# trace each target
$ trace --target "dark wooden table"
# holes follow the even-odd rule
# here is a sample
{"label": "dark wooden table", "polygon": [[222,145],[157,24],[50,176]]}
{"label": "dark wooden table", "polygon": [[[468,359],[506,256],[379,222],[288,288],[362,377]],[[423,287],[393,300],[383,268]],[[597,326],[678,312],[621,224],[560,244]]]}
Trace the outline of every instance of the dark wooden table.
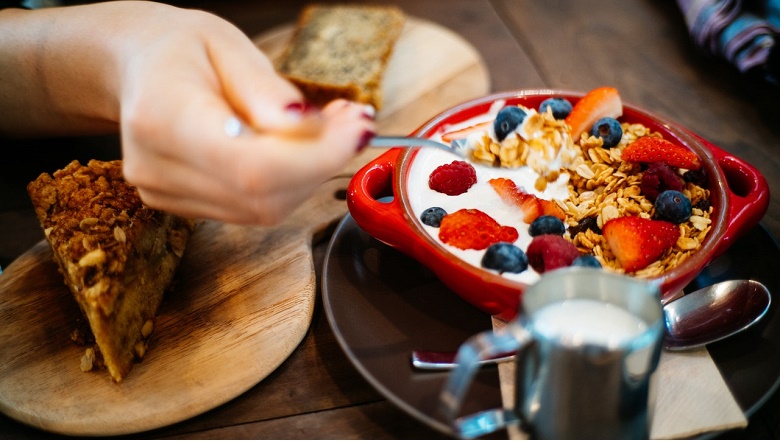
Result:
{"label": "dark wooden table", "polygon": [[[604,84],[618,87],[625,101],[674,120],[734,155],[748,161],[766,176],[772,192],[770,208],[761,223],[779,241],[779,147],[779,88],[740,75],[723,62],[708,58],[693,46],[674,1],[646,0],[543,1],[529,0],[389,0],[408,13],[454,30],[480,51],[490,71],[492,91],[544,87],[585,91]],[[296,350],[278,369],[251,390],[224,405],[195,418],[130,438],[231,438],[430,439],[444,437],[403,412],[369,385],[346,358],[329,326],[321,304],[317,303],[311,329]],[[0,161],[0,267],[4,267],[43,238],[23,186],[41,172],[55,170],[72,159],[119,158],[119,143],[115,136],[89,138],[18,140],[0,139],[5,154]],[[282,24],[293,22],[305,2],[301,0],[275,1],[169,1],[175,5],[209,10],[233,22],[251,37]],[[721,434],[721,438],[780,438],[779,392],[752,416],[748,429]],[[32,429],[0,415],[0,438],[49,438],[58,436]],[[315,244],[314,255],[319,272],[326,248],[327,236]],[[9,160],[9,151],[19,158]]]}

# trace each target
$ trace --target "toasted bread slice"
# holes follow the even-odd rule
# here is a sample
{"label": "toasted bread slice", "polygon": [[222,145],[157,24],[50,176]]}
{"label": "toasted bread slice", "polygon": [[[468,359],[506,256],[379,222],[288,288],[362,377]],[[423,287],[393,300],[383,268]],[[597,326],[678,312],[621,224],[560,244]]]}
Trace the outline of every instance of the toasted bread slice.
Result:
{"label": "toasted bread slice", "polygon": [[305,7],[300,15],[293,38],[277,63],[279,72],[299,87],[307,99],[314,105],[322,106],[334,99],[341,98],[372,105],[377,110],[381,109],[383,102],[381,84],[388,61],[405,22],[405,14],[394,6],[340,5],[310,5]]}
{"label": "toasted bread slice", "polygon": [[[123,179],[121,161],[104,162],[92,160],[85,167],[75,160],[52,175],[44,173],[28,185],[28,191],[60,272],[87,320],[97,346],[98,364],[102,361],[114,382],[121,382],[131,370],[134,360],[144,355],[158,309],[167,288],[171,283],[194,225],[193,221],[145,207],[135,188]],[[89,370],[94,362],[82,359],[82,370]],[[86,354],[92,354],[93,348],[88,348]]]}

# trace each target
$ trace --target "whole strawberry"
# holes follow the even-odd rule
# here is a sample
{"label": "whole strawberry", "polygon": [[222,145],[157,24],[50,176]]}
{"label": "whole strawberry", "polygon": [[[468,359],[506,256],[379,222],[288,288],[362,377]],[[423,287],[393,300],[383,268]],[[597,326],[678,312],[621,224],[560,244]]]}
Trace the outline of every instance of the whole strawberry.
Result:
{"label": "whole strawberry", "polygon": [[603,225],[602,233],[615,257],[625,271],[631,273],[644,268],[656,261],[669,249],[675,245],[680,235],[679,227],[671,222],[647,219],[634,216],[625,216],[608,221]]}
{"label": "whole strawberry", "polygon": [[559,235],[547,234],[543,234],[534,237],[526,252],[528,259],[529,266],[540,273],[571,265],[574,260],[580,255],[579,251],[570,241]]}

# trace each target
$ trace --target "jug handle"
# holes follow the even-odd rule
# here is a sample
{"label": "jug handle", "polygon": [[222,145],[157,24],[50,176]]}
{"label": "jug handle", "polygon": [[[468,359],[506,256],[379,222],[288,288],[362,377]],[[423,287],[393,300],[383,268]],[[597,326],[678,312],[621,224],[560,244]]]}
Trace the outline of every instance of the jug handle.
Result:
{"label": "jug handle", "polygon": [[517,351],[531,342],[531,337],[529,331],[517,321],[512,321],[500,331],[488,331],[475,335],[462,344],[455,359],[456,366],[452,371],[440,396],[440,410],[445,415],[458,436],[462,438],[476,438],[496,431],[505,427],[510,424],[519,423],[521,419],[514,410],[500,408],[487,410],[457,418],[468,390],[479,367],[479,361],[505,353]]}

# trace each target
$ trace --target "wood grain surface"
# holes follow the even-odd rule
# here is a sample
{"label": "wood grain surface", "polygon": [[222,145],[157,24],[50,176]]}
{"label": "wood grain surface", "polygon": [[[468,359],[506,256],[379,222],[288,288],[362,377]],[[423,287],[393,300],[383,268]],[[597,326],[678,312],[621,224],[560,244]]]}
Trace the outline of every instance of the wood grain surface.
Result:
{"label": "wood grain surface", "polygon": [[[381,151],[369,149],[347,166],[345,173],[324,184],[313,197],[284,222],[274,227],[243,227],[205,221],[197,229],[184,256],[174,290],[165,298],[147,354],[120,386],[112,383],[105,372],[81,373],[78,363],[84,349],[70,342],[69,333],[80,314],[54,265],[48,243],[41,241],[6,268],[0,282],[0,323],[0,411],[13,418],[43,430],[66,435],[107,436],[142,432],[182,421],[218,406],[247,391],[276,369],[300,344],[311,323],[316,293],[311,240],[346,212],[345,202],[340,196],[353,172]],[[385,106],[377,116],[380,131],[406,134],[416,129],[410,123],[423,121],[455,104],[488,92],[489,84],[486,68],[475,50],[454,33],[424,20],[409,19],[391,58],[384,84]],[[255,38],[259,47],[273,56],[284,48],[294,27],[287,25]]]}
{"label": "wood grain surface", "polygon": [[[477,50],[457,33],[428,21],[408,16],[402,32],[391,55],[382,85],[384,104],[376,116],[378,134],[393,135],[408,135],[438,113],[464,101],[484,95],[490,91],[490,77],[486,66]],[[273,59],[277,58],[286,46],[294,31],[293,25],[287,24],[264,33],[254,38],[256,45]],[[352,160],[344,169],[344,173],[353,173],[382,152],[377,149],[367,149]]]}
{"label": "wood grain surface", "polygon": [[174,289],[167,295],[157,318],[151,344],[143,361],[137,364],[122,384],[113,384],[105,371],[82,373],[78,363],[84,349],[69,341],[69,333],[80,313],[54,265],[48,243],[41,242],[14,262],[0,281],[0,321],[3,325],[0,335],[0,410],[16,419],[53,432],[74,435],[100,436],[139,432],[174,423],[213,408],[248,390],[280,365],[298,345],[310,326],[315,298],[315,278],[311,252],[311,238],[344,212],[345,201],[334,196],[346,183],[338,178],[323,185],[315,196],[294,213],[286,223],[270,228],[233,226],[209,221],[198,226],[183,258]]}
{"label": "wood grain surface", "polygon": [[[780,138],[780,88],[735,72],[732,67],[700,51],[691,40],[676,2],[649,0],[594,0],[589,2],[568,0],[355,0],[361,4],[391,3],[399,6],[411,17],[426,20],[464,39],[481,57],[489,72],[491,92],[524,88],[549,88],[587,91],[599,85],[617,85],[626,101],[684,125],[691,130],[756,167],[767,177],[771,190],[771,204],[762,226],[779,241]],[[269,376],[229,402],[177,424],[121,438],[149,439],[441,439],[445,437],[414,418],[383,397],[357,371],[341,349],[321,307],[319,286],[321,266],[330,231],[314,239],[317,298],[311,326],[296,350]],[[0,158],[0,264],[3,270],[43,238],[24,186],[42,171],[53,171],[74,159],[120,158],[120,138],[114,135],[20,139],[0,137],[3,150],[15,153]],[[309,0],[264,1],[230,0],[170,0],[162,3],[203,10],[222,16],[252,38],[275,29],[287,30]],[[715,435],[717,439],[780,439],[779,389],[751,416],[749,428]],[[408,133],[425,121],[430,111],[413,109],[409,119],[405,107],[377,123],[381,134]],[[20,423],[0,414],[0,439],[57,439],[68,438]],[[430,106],[434,114],[462,98],[440,96],[437,85],[429,97],[411,105]],[[740,361],[734,377],[755,385],[756,380],[747,375]],[[365,163],[380,152],[368,148],[356,162]],[[459,91],[467,100],[478,94],[475,90]],[[80,4],[84,1],[62,0],[63,4]],[[779,253],[768,256],[778,264]],[[326,4],[343,2],[339,0],[323,0]],[[779,350],[770,355],[777,359]]]}

